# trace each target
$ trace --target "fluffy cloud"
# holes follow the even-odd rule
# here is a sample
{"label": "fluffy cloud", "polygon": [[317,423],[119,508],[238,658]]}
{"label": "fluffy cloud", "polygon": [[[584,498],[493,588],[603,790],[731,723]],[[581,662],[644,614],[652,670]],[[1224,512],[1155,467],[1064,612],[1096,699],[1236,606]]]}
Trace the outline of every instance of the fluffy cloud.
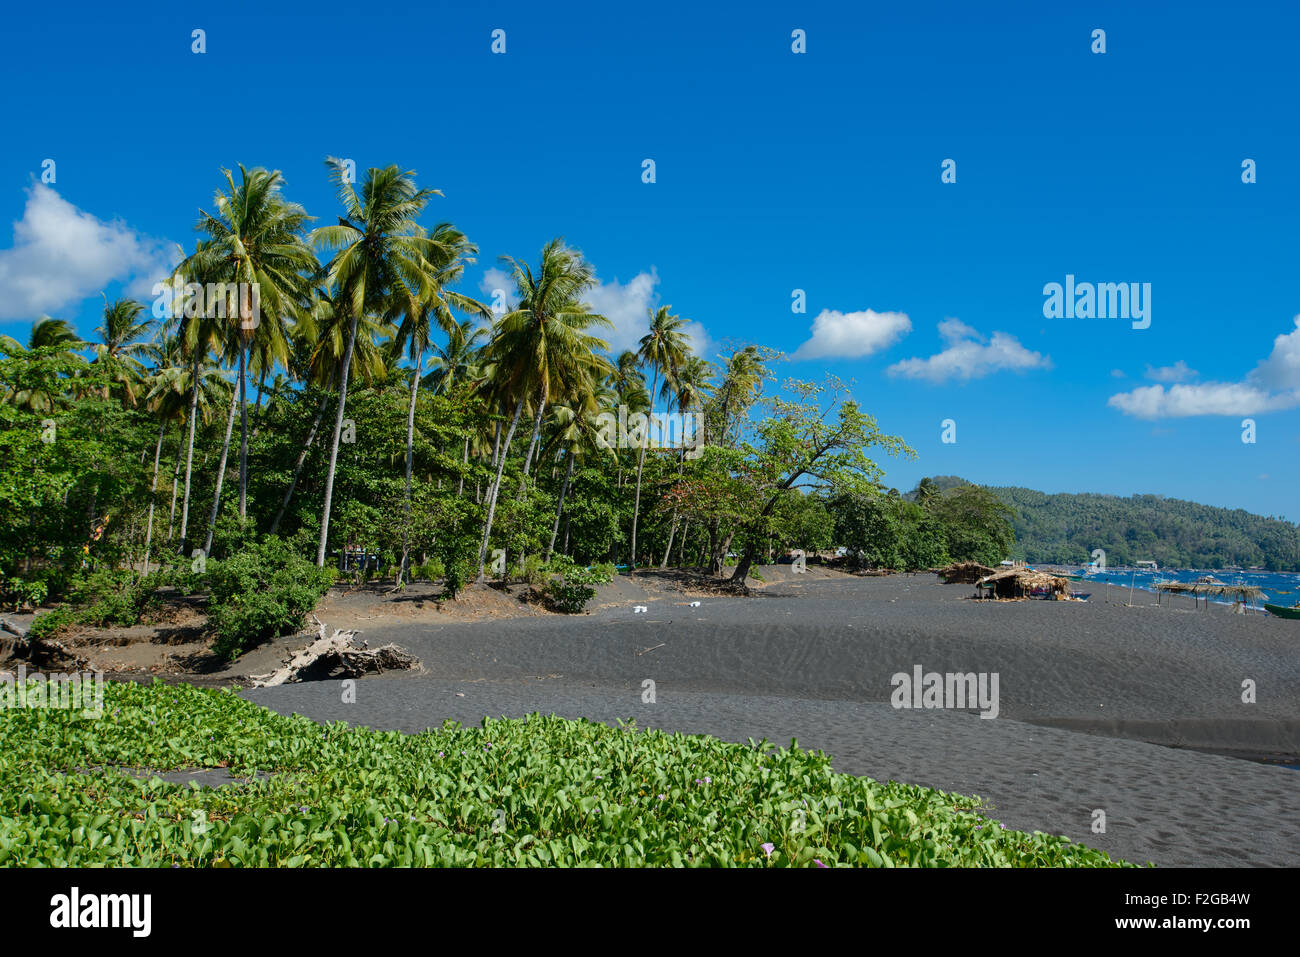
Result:
{"label": "fluffy cloud", "polygon": [[650,272],[641,272],[625,283],[616,281],[600,282],[586,294],[585,300],[595,312],[608,318],[614,324],[612,329],[596,330],[599,336],[609,342],[612,354],[616,356],[623,350],[638,348],[640,338],[648,331],[649,311],[656,307],[658,298],[656,290],[660,279],[653,267]]}
{"label": "fluffy cloud", "polygon": [[167,275],[179,255],[174,245],[139,234],[120,221],[106,222],[75,207],[46,184],[34,183],[30,189],[22,218],[14,224],[12,247],[0,251],[0,319],[32,319],[38,314],[56,312],[100,291],[113,282],[125,282],[129,295],[151,300],[153,284]]}
{"label": "fluffy cloud", "polygon": [[996,331],[988,341],[968,325],[956,319],[947,319],[939,324],[939,332],[947,348],[928,358],[912,358],[893,364],[887,371],[892,376],[923,380],[935,384],[951,380],[967,381],[1001,371],[1023,372],[1035,369],[1050,369],[1052,365],[1050,358],[1026,349],[1014,336]]}
{"label": "fluffy cloud", "polygon": [[1300,316],[1296,316],[1294,331],[1276,336],[1271,353],[1239,382],[1211,382],[1183,384],[1179,378],[1162,378],[1151,373],[1167,373],[1180,370],[1187,373],[1184,379],[1197,375],[1180,361],[1176,366],[1158,370],[1147,369],[1149,377],[1164,382],[1180,382],[1167,388],[1163,385],[1147,386],[1110,396],[1108,404],[1128,415],[1147,420],[1213,415],[1242,416],[1283,410],[1300,406]]}
{"label": "fluffy cloud", "polygon": [[811,337],[799,346],[791,356],[794,360],[828,358],[860,358],[891,346],[912,330],[908,315],[898,312],[879,313],[869,309],[863,311],[844,313],[834,310],[825,309],[813,319]]}
{"label": "fluffy cloud", "polygon": [[1279,335],[1275,338],[1272,350],[1268,358],[1260,362],[1252,372],[1250,378],[1265,388],[1280,390],[1300,390],[1300,314],[1293,319],[1296,328],[1289,333]]}
{"label": "fluffy cloud", "polygon": [[1145,374],[1147,378],[1157,382],[1170,383],[1178,383],[1197,377],[1197,371],[1189,368],[1183,360],[1180,360],[1172,366],[1154,367],[1147,365]]}
{"label": "fluffy cloud", "polygon": [[1272,395],[1247,383],[1209,383],[1146,386],[1111,396],[1107,404],[1137,418],[1149,420],[1209,415],[1247,415],[1289,408],[1300,403],[1296,395]]}

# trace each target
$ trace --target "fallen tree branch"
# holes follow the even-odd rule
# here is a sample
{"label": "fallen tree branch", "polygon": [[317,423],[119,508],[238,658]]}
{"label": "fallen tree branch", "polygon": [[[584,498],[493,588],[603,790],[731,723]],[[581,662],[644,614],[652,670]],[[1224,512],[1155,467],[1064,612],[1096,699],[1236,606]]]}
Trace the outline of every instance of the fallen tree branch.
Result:
{"label": "fallen tree branch", "polygon": [[253,687],[272,687],[288,683],[331,677],[353,678],[368,674],[394,670],[424,670],[418,659],[392,644],[371,650],[364,641],[358,642],[354,631],[335,630],[332,636],[326,637],[326,626],[317,619],[319,637],[306,647],[294,653],[284,661],[284,666],[267,675],[253,676]]}

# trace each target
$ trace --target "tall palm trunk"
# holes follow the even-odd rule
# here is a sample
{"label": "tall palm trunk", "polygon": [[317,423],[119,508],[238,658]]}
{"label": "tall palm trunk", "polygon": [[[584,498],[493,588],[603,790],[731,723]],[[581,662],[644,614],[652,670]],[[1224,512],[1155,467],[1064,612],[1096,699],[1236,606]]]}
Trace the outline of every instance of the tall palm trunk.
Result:
{"label": "tall palm trunk", "polygon": [[176,465],[173,474],[173,478],[169,517],[167,540],[169,544],[173,538],[174,524],[178,492],[180,468],[182,460],[178,446],[176,461]]}
{"label": "tall palm trunk", "polygon": [[239,474],[239,513],[241,524],[246,520],[247,460],[248,437],[247,418],[246,387],[246,364],[247,346],[241,343],[239,375],[240,379],[239,390],[239,399],[241,430],[240,463]]}
{"label": "tall palm trunk", "polygon": [[220,497],[227,463],[228,454],[239,396],[238,390],[234,390],[228,415],[219,466],[216,476],[216,485],[213,503],[209,516],[207,532],[203,551],[204,555],[210,554],[212,542],[219,510]]}
{"label": "tall palm trunk", "polygon": [[[464,439],[462,465],[468,466],[469,438],[467,434]],[[465,480],[465,471],[462,470],[459,481],[457,496],[459,498],[463,496]]]}
{"label": "tall palm trunk", "polygon": [[182,555],[185,553],[187,542],[188,517],[191,491],[192,464],[195,438],[199,382],[200,358],[196,355],[193,369],[186,462],[185,479],[180,534],[180,551]]}
{"label": "tall palm trunk", "polygon": [[524,401],[522,395],[517,402],[510,426],[503,443],[496,469],[495,477],[488,494],[488,512],[477,562],[476,582],[482,583],[485,579],[484,571],[488,547],[500,485],[509,448],[518,424],[523,407]]}
{"label": "tall palm trunk", "polygon": [[564,482],[561,490],[551,537],[545,556],[544,561],[549,562],[553,552],[558,532],[566,496],[574,469],[574,456],[571,449],[568,458],[569,459]]}
{"label": "tall palm trunk", "polygon": [[321,532],[316,562],[318,567],[323,567],[326,551],[338,452],[344,416],[350,368],[353,355],[358,324],[358,317],[354,314],[351,320],[348,339],[340,379],[340,394],[331,446],[329,465],[327,475],[321,525]]}
{"label": "tall palm trunk", "polygon": [[[637,560],[637,538],[639,519],[639,508],[642,485],[642,478],[646,449],[649,442],[649,430],[653,422],[653,418],[648,418],[646,428],[641,437],[640,449],[637,468],[633,523],[632,527],[630,564],[635,569]],[[657,370],[652,380],[652,388],[650,394],[650,412],[653,413],[654,397],[657,390]]]}
{"label": "tall palm trunk", "polygon": [[292,497],[296,489],[305,460],[308,455],[327,406],[327,397],[322,397],[317,409],[311,428],[296,461],[293,476],[291,483],[284,496],[278,511],[270,527],[270,534],[276,534]]}
{"label": "tall palm trunk", "polygon": [[[668,564],[673,542],[677,531],[679,520],[678,505],[675,500],[672,516],[668,543],[660,567],[665,570]],[[677,481],[680,486],[684,470],[685,450],[683,449],[679,454],[679,465]]]}
{"label": "tall palm trunk", "polygon": [[145,541],[142,578],[149,574],[149,566],[155,504],[154,499],[157,493],[157,484],[161,449],[166,427],[165,420],[160,427],[156,447],[147,524],[146,540]]}
{"label": "tall palm trunk", "polygon": [[518,500],[522,501],[525,496],[531,461],[535,447],[539,444],[540,432],[546,401],[546,389],[544,385],[539,391],[538,408],[534,419],[532,432],[524,462],[523,475],[518,495]]}
{"label": "tall palm trunk", "polygon": [[420,368],[422,361],[422,349],[416,356],[416,363],[412,381],[408,414],[408,427],[405,472],[405,483],[403,541],[402,555],[397,584],[400,587],[404,580],[408,569],[413,453],[414,426],[417,396],[420,380]]}

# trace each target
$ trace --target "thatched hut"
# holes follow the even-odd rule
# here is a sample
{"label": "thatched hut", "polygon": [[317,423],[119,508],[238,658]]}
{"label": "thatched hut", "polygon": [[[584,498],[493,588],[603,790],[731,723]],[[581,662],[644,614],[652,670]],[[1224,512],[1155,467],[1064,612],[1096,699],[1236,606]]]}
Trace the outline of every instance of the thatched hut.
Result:
{"label": "thatched hut", "polygon": [[994,574],[994,569],[975,562],[963,562],[951,564],[937,572],[943,582],[947,584],[956,583],[973,584],[990,575]]}
{"label": "thatched hut", "polygon": [[1023,568],[1012,568],[985,576],[976,583],[979,596],[1006,599],[1041,597],[1060,599],[1069,598],[1070,583],[1067,579]]}

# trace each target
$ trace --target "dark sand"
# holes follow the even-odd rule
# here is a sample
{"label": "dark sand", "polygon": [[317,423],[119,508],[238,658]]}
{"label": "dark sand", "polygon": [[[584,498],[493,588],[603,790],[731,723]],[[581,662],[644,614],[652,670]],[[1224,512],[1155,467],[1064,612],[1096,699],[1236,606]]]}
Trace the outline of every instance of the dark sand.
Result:
{"label": "dark sand", "polygon": [[[245,692],[250,699],[281,711],[375,727],[420,730],[453,719],[466,723],[538,711],[605,721],[633,718],[639,725],[742,741],[752,738],[825,750],[839,771],[983,796],[994,805],[993,816],[1014,828],[1059,833],[1130,860],[1177,866],[1226,865],[1294,866],[1300,862],[1300,773],[1194,749],[1287,759],[1300,755],[1300,632],[1294,622],[1191,608],[1191,601],[1156,608],[1153,596],[1137,592],[1130,608],[1128,591],[1095,589],[1089,603],[969,601],[970,586],[938,584],[931,575],[862,578],[816,573],[798,577],[780,567],[762,569],[769,585],[755,598],[694,598],[671,592],[643,593],[621,582],[591,614],[470,622],[386,624],[364,633],[372,647],[392,640],[423,659],[426,674],[359,681],[356,704],[342,705],[338,682],[309,683]],[[999,673],[1000,714],[992,721],[971,711],[893,709],[891,674],[923,671]],[[1242,703],[1242,681],[1256,683],[1258,703]],[[1106,812],[1106,834],[1091,832],[1094,810]],[[642,703],[642,681],[655,681],[656,703]]]}

